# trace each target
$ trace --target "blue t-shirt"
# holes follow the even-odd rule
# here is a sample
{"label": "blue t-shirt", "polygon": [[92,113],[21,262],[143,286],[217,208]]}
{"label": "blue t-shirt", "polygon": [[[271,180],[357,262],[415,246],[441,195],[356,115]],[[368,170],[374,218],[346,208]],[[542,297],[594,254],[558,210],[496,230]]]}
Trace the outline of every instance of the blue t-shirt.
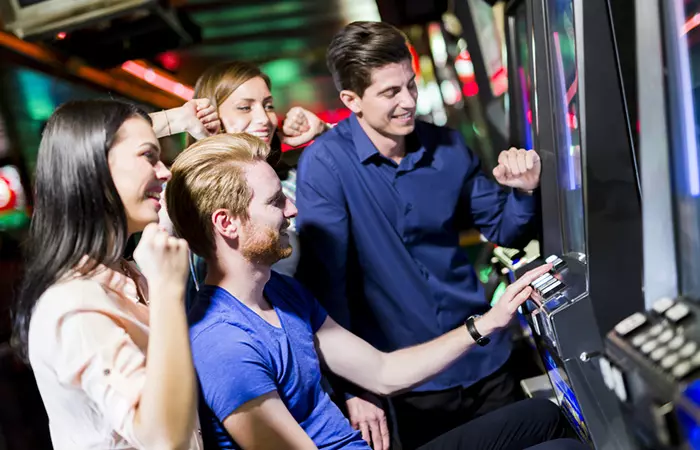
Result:
{"label": "blue t-shirt", "polygon": [[190,313],[190,336],[194,362],[201,389],[200,418],[206,448],[227,449],[239,449],[221,423],[244,403],[276,390],[292,415],[319,449],[370,449],[358,432],[352,429],[349,423],[321,385],[321,368],[314,344],[314,335],[327,318],[326,312],[310,294],[291,278],[273,272],[265,287],[264,294],[278,315],[282,327],[278,328],[268,323],[225,290],[215,286],[203,286]]}

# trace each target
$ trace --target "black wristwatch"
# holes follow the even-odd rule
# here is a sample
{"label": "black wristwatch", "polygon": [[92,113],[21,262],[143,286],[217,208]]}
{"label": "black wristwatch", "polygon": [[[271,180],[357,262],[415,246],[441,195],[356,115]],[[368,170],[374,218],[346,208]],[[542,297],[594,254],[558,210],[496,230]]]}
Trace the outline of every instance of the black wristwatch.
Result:
{"label": "black wristwatch", "polygon": [[478,346],[485,346],[489,344],[490,338],[486,336],[482,336],[477,330],[474,323],[477,318],[482,317],[479,315],[474,315],[470,317],[464,322],[469,333]]}

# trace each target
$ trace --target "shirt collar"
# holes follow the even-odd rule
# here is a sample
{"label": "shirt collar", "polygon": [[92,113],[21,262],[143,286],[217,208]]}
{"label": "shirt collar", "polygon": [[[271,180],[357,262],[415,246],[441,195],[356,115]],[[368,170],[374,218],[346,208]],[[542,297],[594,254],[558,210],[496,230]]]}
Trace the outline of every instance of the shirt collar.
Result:
{"label": "shirt collar", "polygon": [[349,119],[351,128],[351,132],[356,151],[361,162],[364,163],[369,160],[372,156],[380,154],[361,126],[354,112]]}
{"label": "shirt collar", "polygon": [[[372,142],[360,124],[354,112],[349,119],[353,141],[358,156],[361,162],[365,163],[372,157],[380,154],[376,147]],[[418,123],[417,122],[411,137],[407,137],[407,141],[407,145],[418,145],[418,147],[407,153],[406,157],[410,162],[411,166],[415,165],[425,154],[426,148],[422,141]],[[409,143],[408,140],[413,140]]]}

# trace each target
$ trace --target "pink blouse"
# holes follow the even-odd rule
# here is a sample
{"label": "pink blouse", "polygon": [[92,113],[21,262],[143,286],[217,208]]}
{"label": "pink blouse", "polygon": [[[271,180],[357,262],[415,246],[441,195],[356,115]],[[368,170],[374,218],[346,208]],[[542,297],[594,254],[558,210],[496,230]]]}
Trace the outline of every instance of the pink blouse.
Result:
{"label": "pink blouse", "polygon": [[[48,416],[54,450],[101,449],[145,449],[134,433],[135,409],[143,392],[146,376],[146,357],[149,333],[149,312],[146,306],[138,302],[137,288],[133,280],[101,265],[93,276],[80,278],[72,277],[53,285],[39,299],[32,316],[29,332],[29,358]],[[201,450],[202,446],[198,431],[193,431],[190,450]],[[139,286],[146,292],[145,279],[140,275]],[[141,275],[132,264],[131,273]]]}

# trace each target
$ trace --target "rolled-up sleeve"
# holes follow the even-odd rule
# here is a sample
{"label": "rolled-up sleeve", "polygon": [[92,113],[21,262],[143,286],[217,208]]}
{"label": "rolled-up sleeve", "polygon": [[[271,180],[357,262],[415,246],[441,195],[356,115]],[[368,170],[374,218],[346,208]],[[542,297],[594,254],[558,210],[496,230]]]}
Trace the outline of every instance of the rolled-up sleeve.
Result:
{"label": "rolled-up sleeve", "polygon": [[146,377],[145,355],[121,326],[116,318],[99,308],[100,300],[109,301],[106,292],[96,283],[83,282],[76,297],[71,299],[63,298],[55,300],[71,302],[76,306],[56,315],[52,321],[56,331],[52,354],[52,364],[60,383],[82,389],[115,431],[135,448],[145,448],[136,436],[134,426],[136,408],[139,402],[144,388]]}

